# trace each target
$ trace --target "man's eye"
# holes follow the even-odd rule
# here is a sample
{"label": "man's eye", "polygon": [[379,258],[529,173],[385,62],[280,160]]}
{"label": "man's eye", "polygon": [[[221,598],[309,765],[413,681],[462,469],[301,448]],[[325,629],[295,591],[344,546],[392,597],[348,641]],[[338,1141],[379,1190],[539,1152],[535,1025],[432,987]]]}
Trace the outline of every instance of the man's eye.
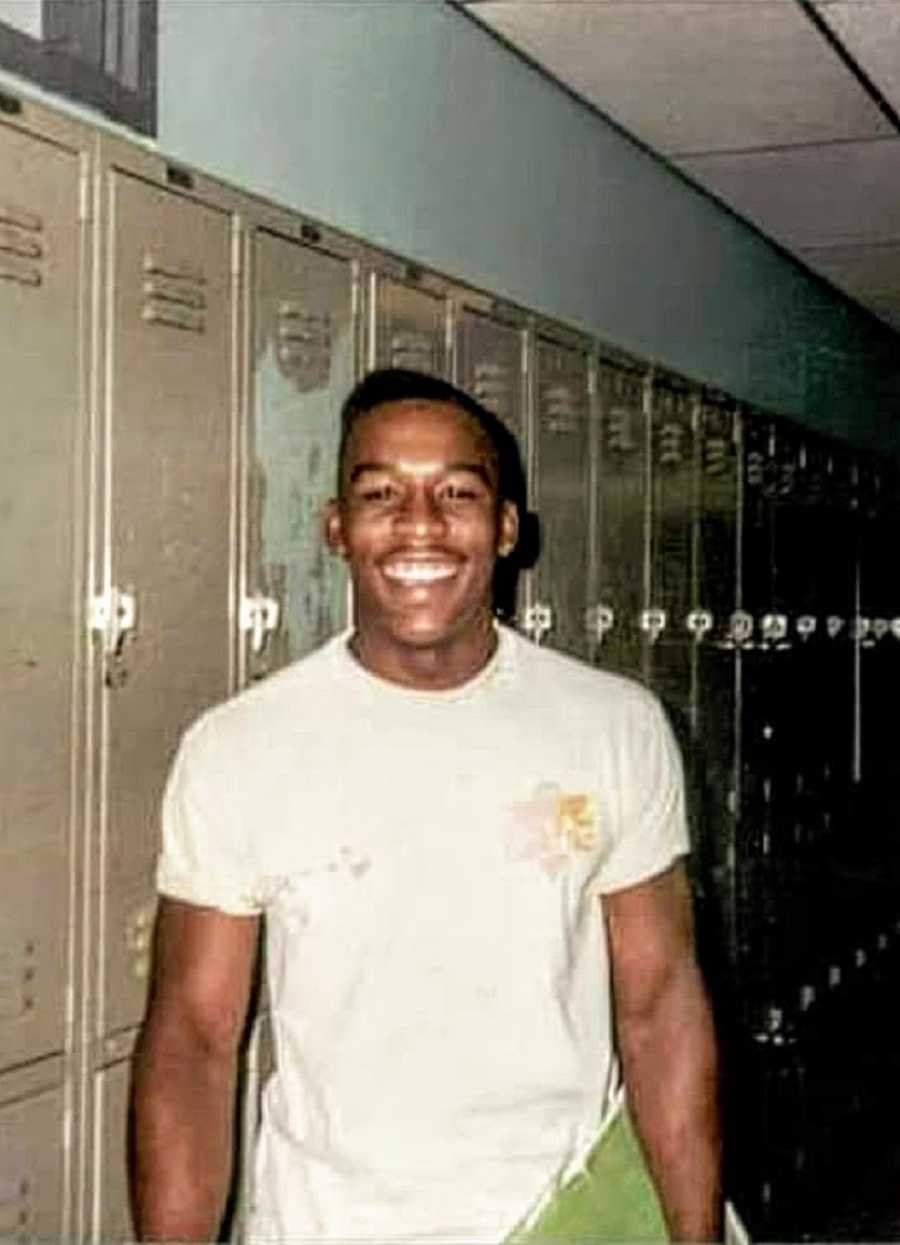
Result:
{"label": "man's eye", "polygon": [[364,502],[376,503],[390,501],[396,496],[396,489],[390,484],[382,484],[368,486],[360,490],[357,495],[360,500]]}
{"label": "man's eye", "polygon": [[473,486],[465,484],[446,484],[441,492],[441,496],[448,501],[470,501],[477,500],[479,494],[477,489]]}

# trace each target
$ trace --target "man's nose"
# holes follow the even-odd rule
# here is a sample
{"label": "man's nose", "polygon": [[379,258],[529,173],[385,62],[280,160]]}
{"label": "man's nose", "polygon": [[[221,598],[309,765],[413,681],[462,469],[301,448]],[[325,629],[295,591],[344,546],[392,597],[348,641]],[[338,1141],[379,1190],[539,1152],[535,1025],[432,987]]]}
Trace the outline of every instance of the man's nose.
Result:
{"label": "man's nose", "polygon": [[445,517],[432,489],[425,487],[418,487],[411,490],[407,495],[397,517],[402,528],[417,536],[428,535],[435,531],[442,531],[445,526]]}

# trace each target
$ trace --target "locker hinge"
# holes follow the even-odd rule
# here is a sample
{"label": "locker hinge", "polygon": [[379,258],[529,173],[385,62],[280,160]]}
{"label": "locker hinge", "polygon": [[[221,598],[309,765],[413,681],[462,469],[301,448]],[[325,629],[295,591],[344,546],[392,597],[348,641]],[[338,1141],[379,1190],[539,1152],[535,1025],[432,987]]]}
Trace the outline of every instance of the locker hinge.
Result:
{"label": "locker hinge", "polygon": [[91,631],[102,638],[104,652],[116,656],[120,655],[126,638],[135,629],[137,618],[137,601],[134,593],[112,587],[106,592],[95,596],[91,599],[89,607],[89,626]]}
{"label": "locker hinge", "polygon": [[260,653],[264,646],[266,637],[277,629],[280,618],[280,604],[276,599],[262,596],[253,596],[242,599],[239,614],[239,630],[250,635],[250,648],[253,653]]}

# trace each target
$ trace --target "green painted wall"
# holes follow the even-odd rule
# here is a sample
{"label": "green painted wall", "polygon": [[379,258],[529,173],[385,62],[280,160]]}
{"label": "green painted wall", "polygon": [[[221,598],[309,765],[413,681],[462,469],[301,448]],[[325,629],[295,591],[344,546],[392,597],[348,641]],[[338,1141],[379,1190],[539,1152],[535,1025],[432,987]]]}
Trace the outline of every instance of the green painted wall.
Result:
{"label": "green painted wall", "polygon": [[387,248],[585,329],[611,343],[862,445],[900,451],[900,373],[897,336],[812,277],[725,210],[510,52],[461,11],[435,0],[160,0],[160,147],[172,155]]}

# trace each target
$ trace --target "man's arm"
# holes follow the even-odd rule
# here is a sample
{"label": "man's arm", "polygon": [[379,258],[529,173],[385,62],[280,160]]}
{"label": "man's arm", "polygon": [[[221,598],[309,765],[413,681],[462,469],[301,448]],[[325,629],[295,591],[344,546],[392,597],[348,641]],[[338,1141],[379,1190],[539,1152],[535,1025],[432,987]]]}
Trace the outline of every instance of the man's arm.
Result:
{"label": "man's arm", "polygon": [[716,1241],[720,1231],[720,1143],[718,1113],[716,1048],[711,1015],[695,957],[690,890],[683,864],[679,863],[654,879],[603,897],[611,952],[616,1028],[629,1105],[653,1175],[671,1237],[680,1241]]}
{"label": "man's arm", "polygon": [[157,918],[153,981],[148,1010],[134,1056],[129,1167],[134,1225],[139,1240],[211,1241],[216,1238],[228,1190],[232,1161],[232,1134],[238,1049],[244,1026],[256,954],[258,918],[234,916],[163,897]]}

